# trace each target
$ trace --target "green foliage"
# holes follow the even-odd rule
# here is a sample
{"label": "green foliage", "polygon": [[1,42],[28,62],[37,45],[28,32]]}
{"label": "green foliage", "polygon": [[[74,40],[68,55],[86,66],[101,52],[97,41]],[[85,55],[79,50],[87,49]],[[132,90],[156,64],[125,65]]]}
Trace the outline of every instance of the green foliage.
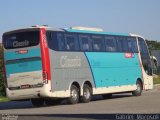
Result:
{"label": "green foliage", "polygon": [[146,40],[149,48],[151,50],[160,50],[160,42],[156,41]]}
{"label": "green foliage", "polygon": [[160,76],[158,75],[153,75],[153,83],[156,84],[160,84]]}
{"label": "green foliage", "polygon": [[0,46],[0,96],[4,96],[5,94],[4,80],[4,77],[2,63],[2,52],[1,43]]}
{"label": "green foliage", "polygon": [[9,100],[9,98],[5,97],[0,97],[0,102],[8,102]]}

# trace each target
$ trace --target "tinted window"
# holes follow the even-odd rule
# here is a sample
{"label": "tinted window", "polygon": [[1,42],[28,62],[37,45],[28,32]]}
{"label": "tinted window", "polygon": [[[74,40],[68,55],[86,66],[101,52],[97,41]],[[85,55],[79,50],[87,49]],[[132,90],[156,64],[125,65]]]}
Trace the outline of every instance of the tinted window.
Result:
{"label": "tinted window", "polygon": [[6,49],[10,49],[21,48],[26,47],[35,46],[39,44],[39,38],[40,34],[39,36],[39,31],[24,31],[26,32],[21,32],[8,34],[4,35],[4,46]]}
{"label": "tinted window", "polygon": [[49,48],[53,49],[53,47],[56,51],[58,48],[58,43],[55,41],[53,45],[54,38],[57,36],[52,32],[51,31],[47,31],[46,36],[47,34],[47,39]]}
{"label": "tinted window", "polygon": [[54,32],[48,31],[47,34],[48,45],[49,47],[50,48],[57,51],[66,51],[64,50],[69,51],[77,51],[79,50],[79,46],[77,36],[76,34],[66,34],[63,32]]}
{"label": "tinted window", "polygon": [[[113,36],[109,35],[104,37],[99,35],[81,34],[76,33],[72,33],[58,32],[48,31],[47,34],[48,45],[51,49],[59,51],[90,51],[97,52],[101,51],[114,52],[137,52],[137,45],[136,38],[132,37]],[[146,48],[143,48],[144,52],[145,51],[144,49]]]}
{"label": "tinted window", "polygon": [[64,37],[66,45],[65,43],[65,46],[67,47],[65,47],[67,51],[77,51],[79,49],[78,40],[76,34],[65,34]]}
{"label": "tinted window", "polygon": [[152,75],[152,67],[150,58],[148,50],[145,42],[142,38],[138,38],[139,47],[141,55],[141,59],[142,61],[143,67],[145,71],[148,75]]}
{"label": "tinted window", "polygon": [[128,47],[129,52],[138,52],[137,44],[136,39],[137,38],[130,38],[132,37],[128,38],[127,37]]}
{"label": "tinted window", "polygon": [[100,36],[92,36],[93,50],[94,51],[104,51],[103,47],[104,43],[103,42],[103,38]]}
{"label": "tinted window", "polygon": [[121,52],[128,52],[129,50],[128,49],[128,45],[126,39],[126,37],[116,37],[118,47],[118,51]]}
{"label": "tinted window", "polygon": [[113,52],[117,51],[116,42],[116,41],[115,37],[111,36],[106,36],[105,39],[105,48],[107,52]]}
{"label": "tinted window", "polygon": [[57,33],[57,36],[55,42],[57,40],[58,45],[56,46],[58,46],[58,50],[62,50],[60,51],[65,50],[65,46],[64,37],[62,33]]}
{"label": "tinted window", "polygon": [[144,40],[140,38],[139,39],[139,48],[141,53],[147,53],[148,55],[148,50]]}
{"label": "tinted window", "polygon": [[118,50],[121,52],[137,52],[138,51],[137,46],[136,38],[128,37],[117,37]]}
{"label": "tinted window", "polygon": [[91,51],[92,49],[91,43],[91,39],[90,39],[89,35],[79,35],[80,47],[81,50],[84,51]]}

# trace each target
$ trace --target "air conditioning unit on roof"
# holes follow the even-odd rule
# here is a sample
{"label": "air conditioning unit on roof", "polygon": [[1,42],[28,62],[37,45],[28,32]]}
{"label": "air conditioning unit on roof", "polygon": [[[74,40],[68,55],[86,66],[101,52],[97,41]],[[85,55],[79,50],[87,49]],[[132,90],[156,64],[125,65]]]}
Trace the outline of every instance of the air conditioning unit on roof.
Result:
{"label": "air conditioning unit on roof", "polygon": [[93,31],[102,32],[104,30],[100,28],[96,28],[88,27],[74,26],[76,27],[70,27],[70,29],[79,30],[84,30]]}

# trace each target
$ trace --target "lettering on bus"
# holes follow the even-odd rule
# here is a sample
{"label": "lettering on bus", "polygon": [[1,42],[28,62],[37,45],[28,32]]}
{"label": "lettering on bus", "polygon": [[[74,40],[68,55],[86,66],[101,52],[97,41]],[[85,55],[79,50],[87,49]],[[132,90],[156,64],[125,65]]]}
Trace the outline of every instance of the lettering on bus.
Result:
{"label": "lettering on bus", "polygon": [[29,46],[29,41],[26,40],[22,42],[14,41],[13,43],[13,47],[18,47]]}
{"label": "lettering on bus", "polygon": [[68,56],[61,56],[60,62],[60,66],[65,68],[68,67],[80,67],[81,65],[81,59],[77,56],[74,58],[68,58]]}

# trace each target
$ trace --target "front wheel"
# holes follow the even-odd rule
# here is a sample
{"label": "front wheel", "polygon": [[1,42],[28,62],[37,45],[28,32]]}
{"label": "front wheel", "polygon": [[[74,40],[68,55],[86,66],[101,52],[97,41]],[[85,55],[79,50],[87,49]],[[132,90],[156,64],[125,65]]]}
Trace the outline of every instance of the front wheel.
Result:
{"label": "front wheel", "polygon": [[137,87],[135,91],[132,92],[132,95],[135,96],[140,96],[142,94],[143,86],[142,88],[142,83],[139,81],[136,82],[136,87]]}
{"label": "front wheel", "polygon": [[92,94],[91,89],[88,85],[85,84],[83,88],[83,96],[81,97],[81,101],[85,103],[86,103],[90,102]]}
{"label": "front wheel", "polygon": [[78,103],[79,99],[79,89],[74,85],[71,86],[70,95],[69,102],[70,104],[74,104]]}

